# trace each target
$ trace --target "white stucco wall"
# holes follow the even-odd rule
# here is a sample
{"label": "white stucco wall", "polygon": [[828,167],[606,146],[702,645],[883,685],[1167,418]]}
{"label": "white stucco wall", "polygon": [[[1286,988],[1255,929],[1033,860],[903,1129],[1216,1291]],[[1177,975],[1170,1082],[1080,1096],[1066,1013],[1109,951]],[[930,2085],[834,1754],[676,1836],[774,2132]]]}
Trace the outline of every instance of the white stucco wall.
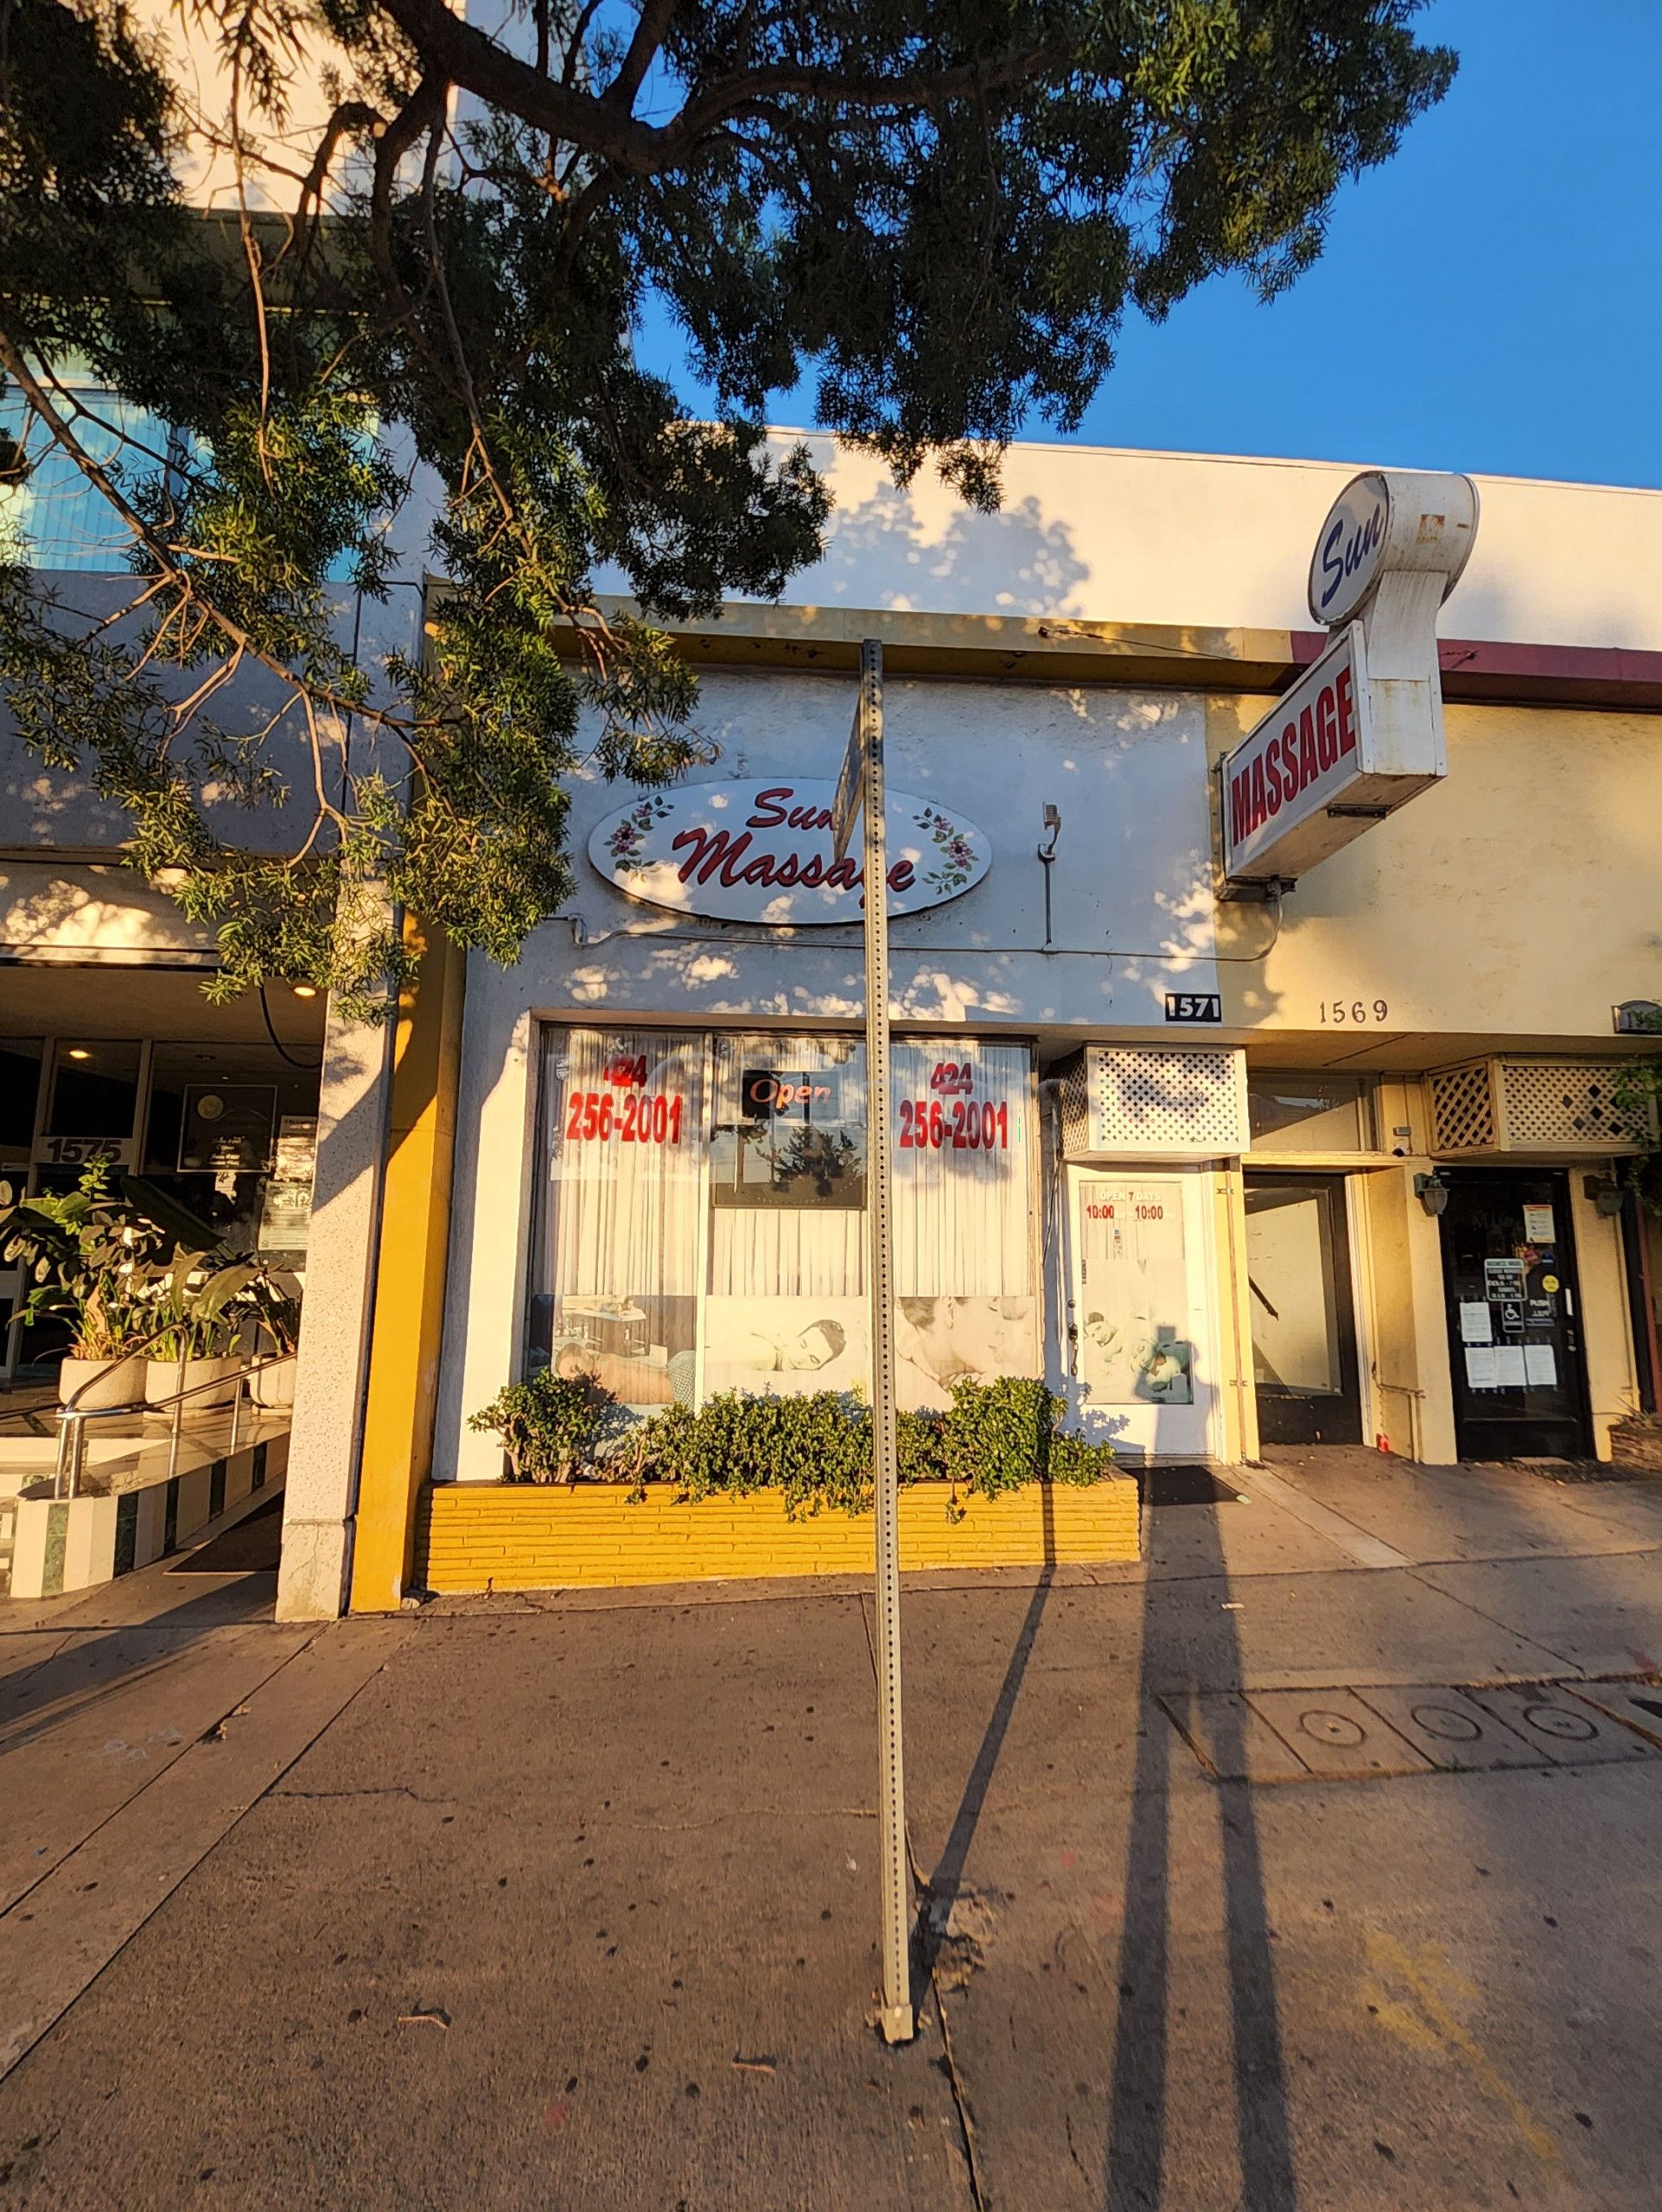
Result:
{"label": "white stucco wall", "polygon": [[127,966],[146,961],[212,963],[216,957],[212,931],[187,919],[164,893],[120,864],[71,865],[0,861],[0,961],[82,964],[104,960]]}
{"label": "white stucco wall", "polygon": [[[1165,989],[1215,990],[1204,704],[1197,696],[916,681],[886,685],[886,733],[890,783],[966,814],[991,840],[994,864],[984,880],[953,902],[891,925],[895,1015],[919,1027],[1113,1029],[1162,1022]],[[627,795],[592,775],[576,783],[569,838],[581,885],[571,906],[590,938],[579,947],[564,919],[536,931],[516,969],[503,972],[475,956],[469,965],[436,1479],[494,1476],[500,1453],[491,1438],[468,1434],[464,1420],[512,1375],[518,1350],[531,1170],[531,1065],[535,1015],[569,1014],[591,1021],[856,1021],[863,1013],[863,950],[853,930],[764,933],[645,906],[611,887],[583,858],[590,830]],[[716,674],[704,678],[699,724],[723,749],[711,778],[834,777],[847,736],[856,688],[850,677]],[[1035,855],[1047,799],[1063,811],[1053,893],[1053,952],[1043,951],[1043,873]]]}
{"label": "white stucco wall", "polygon": [[[1372,1034],[1423,1037],[1423,1065],[1436,1064],[1440,1034],[1487,1032],[1519,1039],[1599,1044],[1610,1037],[1610,1007],[1629,998],[1662,1000],[1662,900],[1657,896],[1659,823],[1662,822],[1662,725],[1653,715],[1454,703],[1447,710],[1449,775],[1299,880],[1262,961],[1221,961],[1226,1021],[1324,1034],[1337,1062],[1368,1040],[1353,1027],[1325,1027],[1321,1007],[1362,1002]],[[1263,910],[1230,908],[1219,922],[1227,950],[1267,943]],[[1214,702],[1216,733],[1230,707],[1242,725],[1255,718],[1261,702]]]}
{"label": "white stucco wall", "polygon": [[[1227,1043],[1297,1032],[1296,1061],[1347,1061],[1387,1043],[1404,1066],[1437,1065],[1461,1035],[1602,1044],[1613,996],[1656,985],[1654,902],[1644,844],[1656,773],[1646,717],[1493,707],[1449,710],[1450,779],[1301,883],[1278,920],[1260,908],[1213,910],[1207,733],[1258,706],[1191,695],[915,679],[885,686],[890,782],[971,819],[991,841],[990,873],[955,902],[891,923],[894,1008],[905,1024],[1039,1035],[1048,1057],[1079,1036],[1194,1037],[1164,1024],[1166,990],[1221,991]],[[588,864],[589,834],[629,795],[592,775],[576,779],[569,836],[578,887],[564,917],[533,934],[517,968],[503,972],[476,956],[469,964],[436,1478],[494,1477],[500,1455],[464,1422],[515,1371],[525,1292],[536,1020],[543,1016],[607,1023],[852,1023],[863,1014],[863,950],[854,929],[768,932],[651,907],[627,898]],[[704,677],[699,722],[723,750],[707,779],[772,782],[835,774],[855,701],[853,677],[713,671]],[[1035,853],[1047,799],[1063,811],[1053,887],[1053,951],[1043,948],[1043,874]],[[1366,999],[1369,1027],[1323,1030],[1320,1002]],[[1519,876],[1520,861],[1548,865],[1538,894]]]}
{"label": "white stucco wall", "polygon": [[[815,434],[806,440],[837,499],[823,560],[791,579],[784,596],[791,604],[988,615],[1068,615],[1099,622],[1312,629],[1304,583],[1319,525],[1338,490],[1363,467],[1420,465],[1411,453],[1327,463],[1037,444],[1016,445],[1005,457],[1003,506],[995,516],[975,515],[927,471],[901,493],[873,457],[839,451],[832,439]],[[1662,649],[1662,492],[1478,476],[1482,515],[1472,560],[1440,620],[1442,635],[1483,640]],[[778,431],[781,448],[799,434]]]}
{"label": "white stucco wall", "polygon": [[[889,785],[968,816],[992,842],[993,867],[984,881],[948,905],[894,920],[891,939],[895,1013],[915,1022],[1143,1023],[1169,987],[1215,989],[1204,705],[1192,695],[891,680],[884,689]],[[863,956],[858,929],[806,930],[770,941],[704,918],[672,914],[627,898],[596,874],[583,857],[591,828],[629,795],[591,775],[576,785],[569,837],[580,884],[569,911],[583,921],[589,942],[576,950],[564,920],[539,931],[502,987],[515,1002],[593,1011],[673,1007],[685,1015],[857,1018],[863,1005]],[[722,748],[718,760],[694,779],[835,778],[846,741],[856,689],[852,677],[712,673],[704,677],[697,726]],[[1053,953],[1044,953],[1043,873],[1035,855],[1047,800],[1064,816],[1053,884]],[[494,986],[469,984],[470,1003]]]}

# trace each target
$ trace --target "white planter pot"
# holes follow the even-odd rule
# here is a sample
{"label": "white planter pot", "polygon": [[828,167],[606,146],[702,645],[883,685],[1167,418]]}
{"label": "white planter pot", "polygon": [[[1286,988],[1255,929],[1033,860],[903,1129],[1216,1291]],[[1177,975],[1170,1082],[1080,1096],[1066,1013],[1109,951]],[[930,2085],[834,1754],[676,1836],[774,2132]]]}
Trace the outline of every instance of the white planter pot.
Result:
{"label": "white planter pot", "polygon": [[146,1364],[143,1357],[136,1354],[116,1359],[94,1360],[67,1357],[63,1362],[59,1373],[59,1403],[67,1405],[73,1400],[78,1411],[101,1411],[143,1402],[146,1395]]}
{"label": "white planter pot", "polygon": [[270,1366],[251,1376],[248,1391],[252,1402],[264,1408],[290,1408],[294,1403],[297,1357],[291,1353],[277,1364]]}
{"label": "white planter pot", "polygon": [[[236,1356],[189,1358],[182,1363],[175,1359],[147,1361],[145,1396],[153,1407],[184,1390],[197,1390],[199,1394],[184,1401],[183,1417],[189,1419],[228,1408],[234,1394],[234,1379],[242,1363]],[[199,1386],[226,1377],[224,1389],[198,1389]]]}

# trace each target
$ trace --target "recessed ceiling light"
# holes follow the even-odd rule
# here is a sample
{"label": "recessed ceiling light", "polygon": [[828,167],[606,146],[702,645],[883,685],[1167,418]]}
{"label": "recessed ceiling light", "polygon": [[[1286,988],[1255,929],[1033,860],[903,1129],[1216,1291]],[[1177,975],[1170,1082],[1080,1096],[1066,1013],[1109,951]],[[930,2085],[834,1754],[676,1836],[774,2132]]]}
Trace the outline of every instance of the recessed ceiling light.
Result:
{"label": "recessed ceiling light", "polygon": [[308,1000],[317,996],[316,987],[305,983],[296,983],[292,988],[294,995],[303,1000]]}
{"label": "recessed ceiling light", "polygon": [[68,1049],[67,1057],[73,1060],[82,1061],[90,1058],[92,1053],[86,1048],[76,1047]]}

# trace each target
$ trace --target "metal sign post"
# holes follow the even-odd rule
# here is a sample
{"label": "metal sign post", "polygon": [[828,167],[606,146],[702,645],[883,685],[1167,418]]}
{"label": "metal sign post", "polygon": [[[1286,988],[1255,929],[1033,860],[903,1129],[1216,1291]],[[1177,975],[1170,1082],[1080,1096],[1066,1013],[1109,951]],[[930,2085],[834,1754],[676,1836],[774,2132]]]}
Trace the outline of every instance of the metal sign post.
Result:
{"label": "metal sign post", "polygon": [[908,2042],[915,2032],[909,1973],[910,1917],[905,1835],[893,1281],[890,1216],[891,1173],[887,880],[881,643],[869,639],[862,645],[860,696],[833,812],[836,858],[844,857],[860,813],[864,818],[864,929],[867,1028],[867,1192],[876,1508],[876,1595],[879,1739],[879,1841],[883,1989],[877,2022],[888,2043]]}

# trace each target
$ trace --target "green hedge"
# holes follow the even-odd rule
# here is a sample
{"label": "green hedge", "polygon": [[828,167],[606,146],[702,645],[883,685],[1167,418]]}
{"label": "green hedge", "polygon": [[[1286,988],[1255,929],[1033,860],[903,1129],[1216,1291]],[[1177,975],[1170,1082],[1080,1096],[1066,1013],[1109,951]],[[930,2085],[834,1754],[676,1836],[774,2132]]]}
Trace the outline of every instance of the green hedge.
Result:
{"label": "green hedge", "polygon": [[[647,1483],[670,1483],[687,1499],[778,1488],[791,1519],[832,1507],[855,1515],[872,1509],[871,1409],[854,1395],[828,1392],[788,1396],[717,1395],[696,1410],[678,1404],[645,1421],[619,1421],[616,1402],[590,1384],[545,1372],[503,1391],[469,1426],[501,1435],[519,1481],[564,1482],[584,1471],[630,1481],[640,1495]],[[954,1486],[948,1513],[962,1513],[957,1493],[992,1497],[1038,1479],[1085,1484],[1100,1479],[1112,1468],[1112,1449],[1060,1428],[1064,1402],[1035,1378],[1003,1377],[984,1384],[965,1378],[955,1384],[949,1410],[900,1414],[897,1429],[900,1482],[946,1481]]]}

